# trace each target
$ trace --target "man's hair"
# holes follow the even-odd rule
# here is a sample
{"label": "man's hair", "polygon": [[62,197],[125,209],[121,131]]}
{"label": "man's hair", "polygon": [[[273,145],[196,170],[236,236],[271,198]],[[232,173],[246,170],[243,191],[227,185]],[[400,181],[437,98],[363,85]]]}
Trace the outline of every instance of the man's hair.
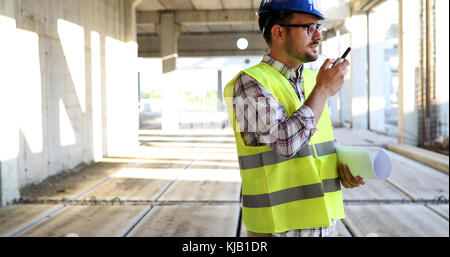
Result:
{"label": "man's hair", "polygon": [[272,40],[271,30],[274,25],[280,24],[289,23],[293,15],[293,12],[290,12],[282,10],[283,11],[273,11],[266,13],[261,14],[258,19],[259,27],[262,32],[263,30],[263,36],[266,42],[269,47],[271,46]]}

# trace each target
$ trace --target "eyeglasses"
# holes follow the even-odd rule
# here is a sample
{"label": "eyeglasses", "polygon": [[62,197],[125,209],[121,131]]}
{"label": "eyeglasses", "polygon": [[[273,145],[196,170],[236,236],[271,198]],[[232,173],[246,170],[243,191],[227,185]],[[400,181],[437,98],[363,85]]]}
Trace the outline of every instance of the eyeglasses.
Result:
{"label": "eyeglasses", "polygon": [[307,31],[307,32],[310,37],[316,33],[318,31],[321,33],[324,29],[323,25],[322,24],[310,23],[308,24],[279,24],[280,26],[287,27],[301,27],[309,29]]}

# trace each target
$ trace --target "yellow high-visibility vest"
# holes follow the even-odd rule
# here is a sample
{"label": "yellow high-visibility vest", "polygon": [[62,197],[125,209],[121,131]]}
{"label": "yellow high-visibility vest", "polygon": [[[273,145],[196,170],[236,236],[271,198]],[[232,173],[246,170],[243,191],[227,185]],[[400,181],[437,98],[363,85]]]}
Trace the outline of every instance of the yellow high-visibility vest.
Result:
{"label": "yellow high-visibility vest", "polygon": [[[233,110],[234,85],[240,75],[245,73],[254,78],[266,89],[283,105],[288,116],[298,110],[302,105],[293,88],[287,79],[269,64],[262,62],[260,64],[245,70],[238,74],[224,89],[224,96],[234,131],[242,181],[242,215],[244,223],[248,230],[258,233],[278,233],[296,229],[301,229],[331,226],[332,219],[336,220],[345,218],[341,188],[337,168],[337,156],[335,148],[333,131],[327,105],[326,105],[317,125],[318,129],[307,144],[291,159],[283,157],[274,152],[269,146],[246,146]],[[304,69],[303,74],[303,86],[306,98],[308,98],[315,86],[317,73],[313,71]]]}

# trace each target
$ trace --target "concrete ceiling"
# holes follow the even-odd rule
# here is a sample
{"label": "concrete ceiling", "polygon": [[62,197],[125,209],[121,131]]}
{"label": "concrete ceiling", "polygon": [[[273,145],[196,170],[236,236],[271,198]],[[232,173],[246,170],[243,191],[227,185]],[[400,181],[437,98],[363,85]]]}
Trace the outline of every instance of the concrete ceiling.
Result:
{"label": "concrete ceiling", "polygon": [[[137,7],[137,12],[142,14],[150,12],[171,11],[205,11],[214,10],[218,11],[223,10],[251,10],[255,12],[259,6],[261,0],[143,0]],[[181,28],[183,33],[198,33],[221,32],[229,32],[258,31],[259,29],[256,23],[256,15],[253,23],[239,23],[235,21],[233,24],[221,23],[223,24],[211,24],[211,22],[185,23],[186,22],[181,23]],[[137,28],[137,33],[156,33],[154,23],[140,24],[138,21]]]}
{"label": "concrete ceiling", "polygon": [[261,1],[259,0],[143,0],[139,6],[138,5],[138,10],[145,11],[151,11],[174,10],[219,10],[242,9],[257,9]]}
{"label": "concrete ceiling", "polygon": [[[160,13],[170,11],[174,12],[176,19],[176,23],[180,25],[181,29],[181,33],[179,40],[180,56],[187,55],[212,55],[235,54],[239,55],[256,54],[263,54],[266,50],[262,37],[255,37],[255,34],[260,33],[257,23],[257,17],[255,13],[260,4],[261,0],[142,0],[137,7],[137,29],[139,45],[147,44],[139,49],[146,49],[139,54],[145,56],[158,56],[158,46],[147,46],[157,42],[159,17]],[[350,0],[323,0],[322,5],[325,15],[331,19],[325,22],[326,27],[331,28],[341,25],[343,21],[350,13]],[[202,41],[219,38],[222,40],[229,38],[229,43],[220,42],[221,48],[216,51],[209,48],[207,52],[203,51],[196,52],[191,48],[196,44],[188,43],[191,47],[190,50],[183,54],[183,37],[188,37],[195,41]],[[235,42],[237,35],[257,40],[255,42],[249,41],[249,51],[241,51],[236,49]],[[199,44],[199,48],[204,50],[204,44]],[[229,36],[235,34],[236,36],[231,37]]]}

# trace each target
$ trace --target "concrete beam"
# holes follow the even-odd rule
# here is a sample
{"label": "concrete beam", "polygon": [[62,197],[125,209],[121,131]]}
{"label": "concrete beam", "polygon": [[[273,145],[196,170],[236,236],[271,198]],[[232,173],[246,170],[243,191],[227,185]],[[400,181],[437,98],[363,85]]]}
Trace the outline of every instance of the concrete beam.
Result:
{"label": "concrete beam", "polygon": [[384,0],[353,0],[351,4],[352,12],[356,14],[357,13],[366,12],[373,8],[375,6],[382,2]]}
{"label": "concrete beam", "polygon": [[147,11],[141,12],[143,11],[137,11],[136,14],[136,23],[139,25],[158,24],[160,24],[160,13],[155,11]]}
{"label": "concrete beam", "polygon": [[[191,23],[214,24],[225,24],[253,23],[257,22],[257,17],[254,10],[250,9],[243,9],[241,10],[192,10],[175,11],[175,23],[180,24],[186,23],[187,24]],[[161,15],[165,12],[147,11],[137,12],[137,25],[155,24],[159,24],[161,19]]]}
{"label": "concrete beam", "polygon": [[221,23],[219,24],[228,23],[252,23],[257,22],[257,17],[254,10],[244,9],[246,10],[216,10],[194,11],[186,11],[176,12],[176,22],[179,23]]}
{"label": "concrete beam", "polygon": [[[233,56],[237,55],[241,56],[246,55],[262,55],[268,50],[260,32],[249,32],[237,33],[225,32],[223,33],[202,33],[180,34],[178,42],[178,55],[183,57],[204,56]],[[161,57],[159,46],[160,44],[160,38],[154,34],[141,34],[138,36],[139,52],[139,57]],[[249,41],[249,47],[245,50],[241,50],[237,49],[236,44],[237,38],[244,37]],[[217,42],[214,44],[210,44],[210,42]]]}

